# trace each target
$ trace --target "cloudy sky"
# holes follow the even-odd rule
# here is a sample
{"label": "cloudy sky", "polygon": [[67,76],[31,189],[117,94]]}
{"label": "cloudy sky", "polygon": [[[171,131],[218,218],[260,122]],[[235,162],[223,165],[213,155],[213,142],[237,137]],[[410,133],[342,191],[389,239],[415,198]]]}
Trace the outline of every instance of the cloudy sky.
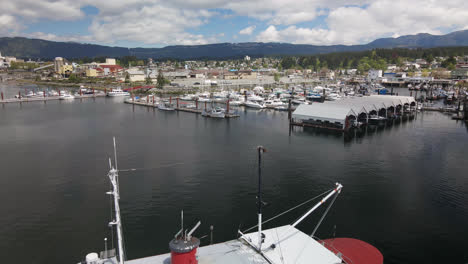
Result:
{"label": "cloudy sky", "polygon": [[425,32],[435,34],[442,34],[458,30],[468,29],[468,0],[283,0],[109,0],[1,0],[0,9],[0,36],[21,36],[59,41],[72,41],[130,47],[159,47],[176,44],[185,45],[225,42],[245,42],[249,41],[301,43],[322,45],[337,44],[355,44],[366,43],[381,37],[394,37]]}

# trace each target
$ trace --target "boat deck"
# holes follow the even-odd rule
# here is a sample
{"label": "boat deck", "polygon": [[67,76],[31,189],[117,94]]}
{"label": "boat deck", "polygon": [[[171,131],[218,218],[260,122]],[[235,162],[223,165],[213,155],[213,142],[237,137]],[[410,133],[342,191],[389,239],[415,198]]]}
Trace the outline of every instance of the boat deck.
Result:
{"label": "boat deck", "polygon": [[[197,251],[198,264],[213,264],[217,263],[230,264],[264,264],[271,263],[276,264],[287,263],[308,264],[313,263],[330,264],[341,263],[342,259],[337,256],[317,241],[299,230],[289,225],[264,230],[265,238],[262,249],[263,256],[256,251],[251,245],[257,245],[258,233],[254,232],[245,235],[239,239],[217,244],[201,247]],[[170,264],[170,253],[160,255],[125,261],[129,264]],[[111,264],[112,262],[103,262]]]}

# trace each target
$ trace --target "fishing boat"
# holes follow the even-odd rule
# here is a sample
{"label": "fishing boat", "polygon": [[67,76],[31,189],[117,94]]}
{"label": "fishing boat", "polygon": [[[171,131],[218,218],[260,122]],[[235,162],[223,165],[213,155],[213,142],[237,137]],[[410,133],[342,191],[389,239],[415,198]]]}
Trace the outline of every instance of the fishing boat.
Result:
{"label": "fishing boat", "polygon": [[172,105],[166,102],[162,102],[158,104],[158,108],[159,110],[168,111],[174,111],[175,109]]}
{"label": "fishing boat", "polygon": [[266,100],[264,103],[265,107],[268,108],[274,108],[280,106],[284,106],[288,104],[286,104],[279,99],[274,99],[272,100]]}
{"label": "fishing boat", "polygon": [[310,93],[306,96],[306,100],[307,99],[311,101],[320,101],[322,97],[321,94],[317,93]]}
{"label": "fishing boat", "polygon": [[[122,264],[126,263],[131,264],[218,264],[243,263],[266,264],[282,264],[286,263],[307,264],[313,263],[324,264],[349,263],[383,264],[383,256],[375,247],[363,241],[350,238],[335,238],[320,240],[315,236],[316,232],[333,204],[344,187],[337,182],[333,188],[279,214],[267,220],[262,219],[264,203],[262,196],[262,162],[263,156],[266,151],[262,146],[257,146],[258,166],[257,211],[258,220],[257,224],[243,231],[237,230],[238,238],[222,243],[208,245],[200,247],[201,241],[194,235],[201,224],[199,220],[193,228],[185,228],[184,223],[184,213],[181,211],[180,230],[174,230],[175,235],[168,239],[170,253],[131,260],[126,259],[119,201],[120,201],[119,172],[117,162],[115,142],[114,137],[114,165],[109,158],[109,171],[107,175],[113,189],[106,193],[110,195],[114,214],[110,223],[112,233],[116,232],[117,248],[107,249],[107,243],[104,251],[99,254],[94,252],[87,254],[84,263],[89,264]],[[293,223],[267,229],[263,228],[266,223],[294,210],[315,201],[319,201]],[[328,200],[332,200],[310,235],[306,234],[296,227]]]}
{"label": "fishing boat", "polygon": [[59,96],[59,93],[58,92],[54,90],[50,90],[48,93],[49,96]]}
{"label": "fishing boat", "polygon": [[76,98],[72,95],[68,93],[63,92],[59,97],[60,100],[72,100]]}
{"label": "fishing boat", "polygon": [[258,102],[250,101],[246,101],[244,104],[244,106],[251,108],[260,109],[264,109],[265,107],[265,105]]}
{"label": "fishing boat", "polygon": [[286,105],[281,105],[283,106],[278,106],[274,107],[275,110],[282,111],[288,111],[288,106]]}
{"label": "fishing boat", "polygon": [[185,95],[181,97],[180,96],[180,100],[185,101],[190,101],[194,100],[194,95]]}
{"label": "fishing boat", "polygon": [[198,102],[211,102],[212,100],[210,98],[200,97],[198,98]]}
{"label": "fishing boat", "polygon": [[43,92],[39,92],[37,93],[33,91],[29,91],[25,96],[29,98],[39,98],[44,97],[44,93]]}
{"label": "fishing boat", "polygon": [[214,118],[225,118],[225,111],[223,109],[219,108],[210,108],[212,109],[207,109],[202,111],[202,116]]}
{"label": "fishing boat", "polygon": [[335,101],[341,99],[341,96],[339,94],[335,93],[331,93],[327,95],[326,94],[325,100],[331,101]]}
{"label": "fishing boat", "polygon": [[127,92],[122,90],[123,89],[117,88],[116,89],[112,89],[114,90],[108,92],[107,95],[107,96],[112,97],[126,96],[130,96],[130,93]]}
{"label": "fishing boat", "polygon": [[385,123],[387,119],[384,117],[376,115],[371,115],[370,114],[368,122],[370,124],[368,125],[381,126],[385,125]]}
{"label": "fishing boat", "polygon": [[233,101],[229,101],[229,104],[232,106],[240,106],[244,104],[244,102],[239,100],[235,100]]}
{"label": "fishing boat", "polygon": [[296,97],[290,101],[294,104],[306,104],[307,102],[305,98],[303,97]]}

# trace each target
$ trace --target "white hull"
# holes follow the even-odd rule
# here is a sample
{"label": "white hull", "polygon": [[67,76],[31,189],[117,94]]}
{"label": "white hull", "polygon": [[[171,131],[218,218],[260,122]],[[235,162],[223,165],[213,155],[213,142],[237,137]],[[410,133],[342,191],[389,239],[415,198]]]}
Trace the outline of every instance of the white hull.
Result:
{"label": "white hull", "polygon": [[173,111],[176,109],[172,107],[164,104],[165,103],[162,103],[158,105],[158,109],[160,110],[167,111]]}
{"label": "white hull", "polygon": [[253,102],[246,102],[244,105],[247,107],[252,108],[259,109],[263,109],[266,107],[262,104],[261,104]]}
{"label": "white hull", "polygon": [[118,97],[125,96],[129,96],[131,95],[127,92],[122,92],[124,93],[108,93],[107,96],[112,97]]}
{"label": "white hull", "polygon": [[61,100],[73,100],[76,98],[72,95],[63,95],[58,98]]}

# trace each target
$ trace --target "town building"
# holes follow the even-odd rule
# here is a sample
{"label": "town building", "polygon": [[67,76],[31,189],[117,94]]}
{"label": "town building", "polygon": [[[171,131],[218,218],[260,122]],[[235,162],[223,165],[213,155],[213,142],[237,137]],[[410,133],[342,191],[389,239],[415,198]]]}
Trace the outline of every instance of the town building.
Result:
{"label": "town building", "polygon": [[64,59],[61,57],[56,57],[54,60],[54,69],[56,73],[60,73],[61,69],[61,68],[64,64]]}
{"label": "town building", "polygon": [[70,65],[66,64],[61,66],[58,73],[62,75],[68,76],[72,73],[73,73],[74,70],[73,65]]}
{"label": "town building", "polygon": [[464,79],[468,78],[468,68],[457,68],[451,72],[451,77],[455,79]]}
{"label": "town building", "polygon": [[130,82],[141,82],[145,81],[146,77],[145,73],[139,69],[135,68],[131,68],[133,69],[129,69],[126,71],[129,77]]}
{"label": "town building", "polygon": [[368,71],[368,78],[367,76],[368,81],[375,81],[379,79],[380,77],[381,79],[383,75],[382,74],[382,70],[378,70],[372,69]]}
{"label": "town building", "polygon": [[0,68],[6,67],[5,65],[4,67],[5,60],[4,56],[3,58],[0,51]]}
{"label": "town building", "polygon": [[107,76],[116,76],[122,74],[124,71],[124,69],[119,65],[104,64],[100,64],[95,70],[96,70],[98,76],[104,77]]}
{"label": "town building", "polygon": [[104,63],[99,63],[99,65],[117,65],[116,60],[117,59],[111,58],[106,58],[106,62]]}
{"label": "town building", "polygon": [[86,77],[97,77],[97,70],[92,68],[89,68],[85,70],[85,73]]}

